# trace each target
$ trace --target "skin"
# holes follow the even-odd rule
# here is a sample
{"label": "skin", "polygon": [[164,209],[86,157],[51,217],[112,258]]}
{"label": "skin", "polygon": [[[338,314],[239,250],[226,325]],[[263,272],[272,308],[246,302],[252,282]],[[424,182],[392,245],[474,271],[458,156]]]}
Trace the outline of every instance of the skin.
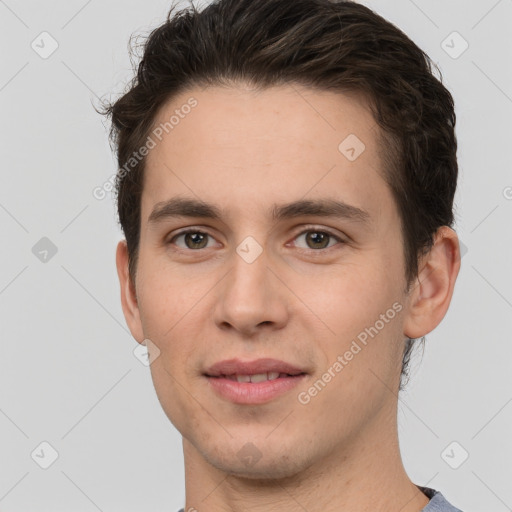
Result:
{"label": "skin", "polygon": [[[186,484],[186,510],[251,512],[276,511],[420,511],[429,500],[409,479],[402,464],[397,435],[397,395],[405,335],[416,339],[434,330],[448,310],[461,260],[456,232],[446,226],[439,229],[432,250],[420,262],[419,277],[407,294],[399,213],[382,174],[376,140],[378,129],[363,99],[354,94],[340,94],[287,85],[256,92],[245,86],[193,88],[172,99],[160,110],[154,125],[164,122],[192,96],[199,104],[148,153],[142,201],[140,246],[136,282],[129,281],[126,242],[120,241],[116,253],[123,311],[133,337],[140,343],[148,339],[161,351],[150,367],[158,398],[167,416],[183,437]],[[287,361],[309,372],[300,386],[262,405],[237,405],[214,394],[202,372],[212,363],[233,357],[245,360],[270,357]],[[369,212],[368,225],[351,220],[311,215],[273,222],[269,214],[271,204],[334,197]],[[396,302],[403,307],[307,405],[299,402],[296,395],[308,390],[366,328],[373,325]],[[226,209],[221,220],[179,217],[148,224],[149,215],[157,204],[176,196],[199,199]],[[354,162],[349,161],[337,147],[350,134],[355,134],[367,147]],[[249,265],[235,250],[248,235],[254,238],[264,251]],[[172,238],[187,226],[209,235],[203,247],[196,239]],[[250,441],[261,458],[250,465],[238,453]],[[341,239],[308,240],[308,235],[324,229]]]}

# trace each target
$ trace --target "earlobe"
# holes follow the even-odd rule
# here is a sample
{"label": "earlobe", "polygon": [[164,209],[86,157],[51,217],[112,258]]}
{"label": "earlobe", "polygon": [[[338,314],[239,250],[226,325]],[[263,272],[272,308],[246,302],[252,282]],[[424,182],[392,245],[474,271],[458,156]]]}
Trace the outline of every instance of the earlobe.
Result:
{"label": "earlobe", "polygon": [[454,230],[445,225],[438,229],[435,237],[433,246],[427,255],[422,258],[418,277],[416,283],[410,293],[408,309],[404,322],[404,335],[410,338],[420,338],[433,330],[443,319],[448,309],[452,297],[456,279],[460,268],[460,251],[458,238]]}
{"label": "earlobe", "polygon": [[121,299],[121,303],[125,319],[132,335],[137,342],[141,343],[145,340],[140,317],[140,312],[134,285],[130,279],[128,267],[128,252],[126,240],[121,240],[118,244],[116,252],[116,264],[118,276],[120,284]]}

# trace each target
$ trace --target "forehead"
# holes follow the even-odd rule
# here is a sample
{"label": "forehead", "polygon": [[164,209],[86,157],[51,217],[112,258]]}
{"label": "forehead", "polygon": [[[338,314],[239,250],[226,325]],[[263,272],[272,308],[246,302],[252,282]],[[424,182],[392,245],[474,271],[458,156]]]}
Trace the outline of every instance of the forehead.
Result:
{"label": "forehead", "polygon": [[193,197],[223,206],[229,203],[235,210],[254,211],[259,206],[283,203],[303,198],[334,197],[378,214],[391,198],[383,180],[377,144],[378,128],[364,99],[356,94],[330,92],[293,85],[285,85],[257,91],[244,87],[226,87],[192,88],[173,98],[162,107],[155,118],[151,136],[156,143],[147,156],[142,203],[143,220],[148,217],[153,206],[176,195]]}

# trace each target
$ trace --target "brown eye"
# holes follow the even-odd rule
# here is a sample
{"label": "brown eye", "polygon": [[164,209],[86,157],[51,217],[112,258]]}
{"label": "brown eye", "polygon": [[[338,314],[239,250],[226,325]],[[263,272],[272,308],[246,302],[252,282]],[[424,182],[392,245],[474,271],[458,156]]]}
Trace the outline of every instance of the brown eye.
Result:
{"label": "brown eye", "polygon": [[301,247],[301,248],[317,250],[330,248],[332,246],[337,244],[330,241],[343,243],[343,240],[339,237],[329,232],[321,230],[313,229],[309,229],[299,234],[295,239],[296,240],[302,238],[303,236],[307,247]]}
{"label": "brown eye", "polygon": [[184,249],[189,249],[193,250],[202,249],[207,246],[208,237],[210,237],[210,234],[195,230],[187,230],[189,231],[184,231],[178,234],[171,239],[170,243],[174,243],[178,239],[182,237],[184,242],[185,246],[180,245],[176,244],[179,248]]}
{"label": "brown eye", "polygon": [[331,236],[327,234],[322,232],[318,232],[309,232],[306,236],[306,241],[310,247],[317,249],[325,248],[328,246],[328,242],[330,237]]}

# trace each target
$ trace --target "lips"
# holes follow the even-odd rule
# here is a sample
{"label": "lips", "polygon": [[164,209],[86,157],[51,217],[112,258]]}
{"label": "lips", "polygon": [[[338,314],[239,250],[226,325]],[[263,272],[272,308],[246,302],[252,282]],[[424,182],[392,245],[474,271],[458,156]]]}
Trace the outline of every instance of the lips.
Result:
{"label": "lips", "polygon": [[266,358],[246,362],[236,359],[232,359],[221,361],[208,368],[204,375],[211,390],[222,399],[238,405],[261,405],[283,397],[307,378],[307,372],[297,366],[279,360]]}
{"label": "lips", "polygon": [[307,373],[302,369],[289,363],[280,360],[268,358],[264,358],[251,361],[244,361],[234,358],[235,359],[224,360],[216,363],[206,370],[205,375],[209,377],[222,377],[241,382],[260,382],[266,380],[273,380],[282,377],[301,375]]}

